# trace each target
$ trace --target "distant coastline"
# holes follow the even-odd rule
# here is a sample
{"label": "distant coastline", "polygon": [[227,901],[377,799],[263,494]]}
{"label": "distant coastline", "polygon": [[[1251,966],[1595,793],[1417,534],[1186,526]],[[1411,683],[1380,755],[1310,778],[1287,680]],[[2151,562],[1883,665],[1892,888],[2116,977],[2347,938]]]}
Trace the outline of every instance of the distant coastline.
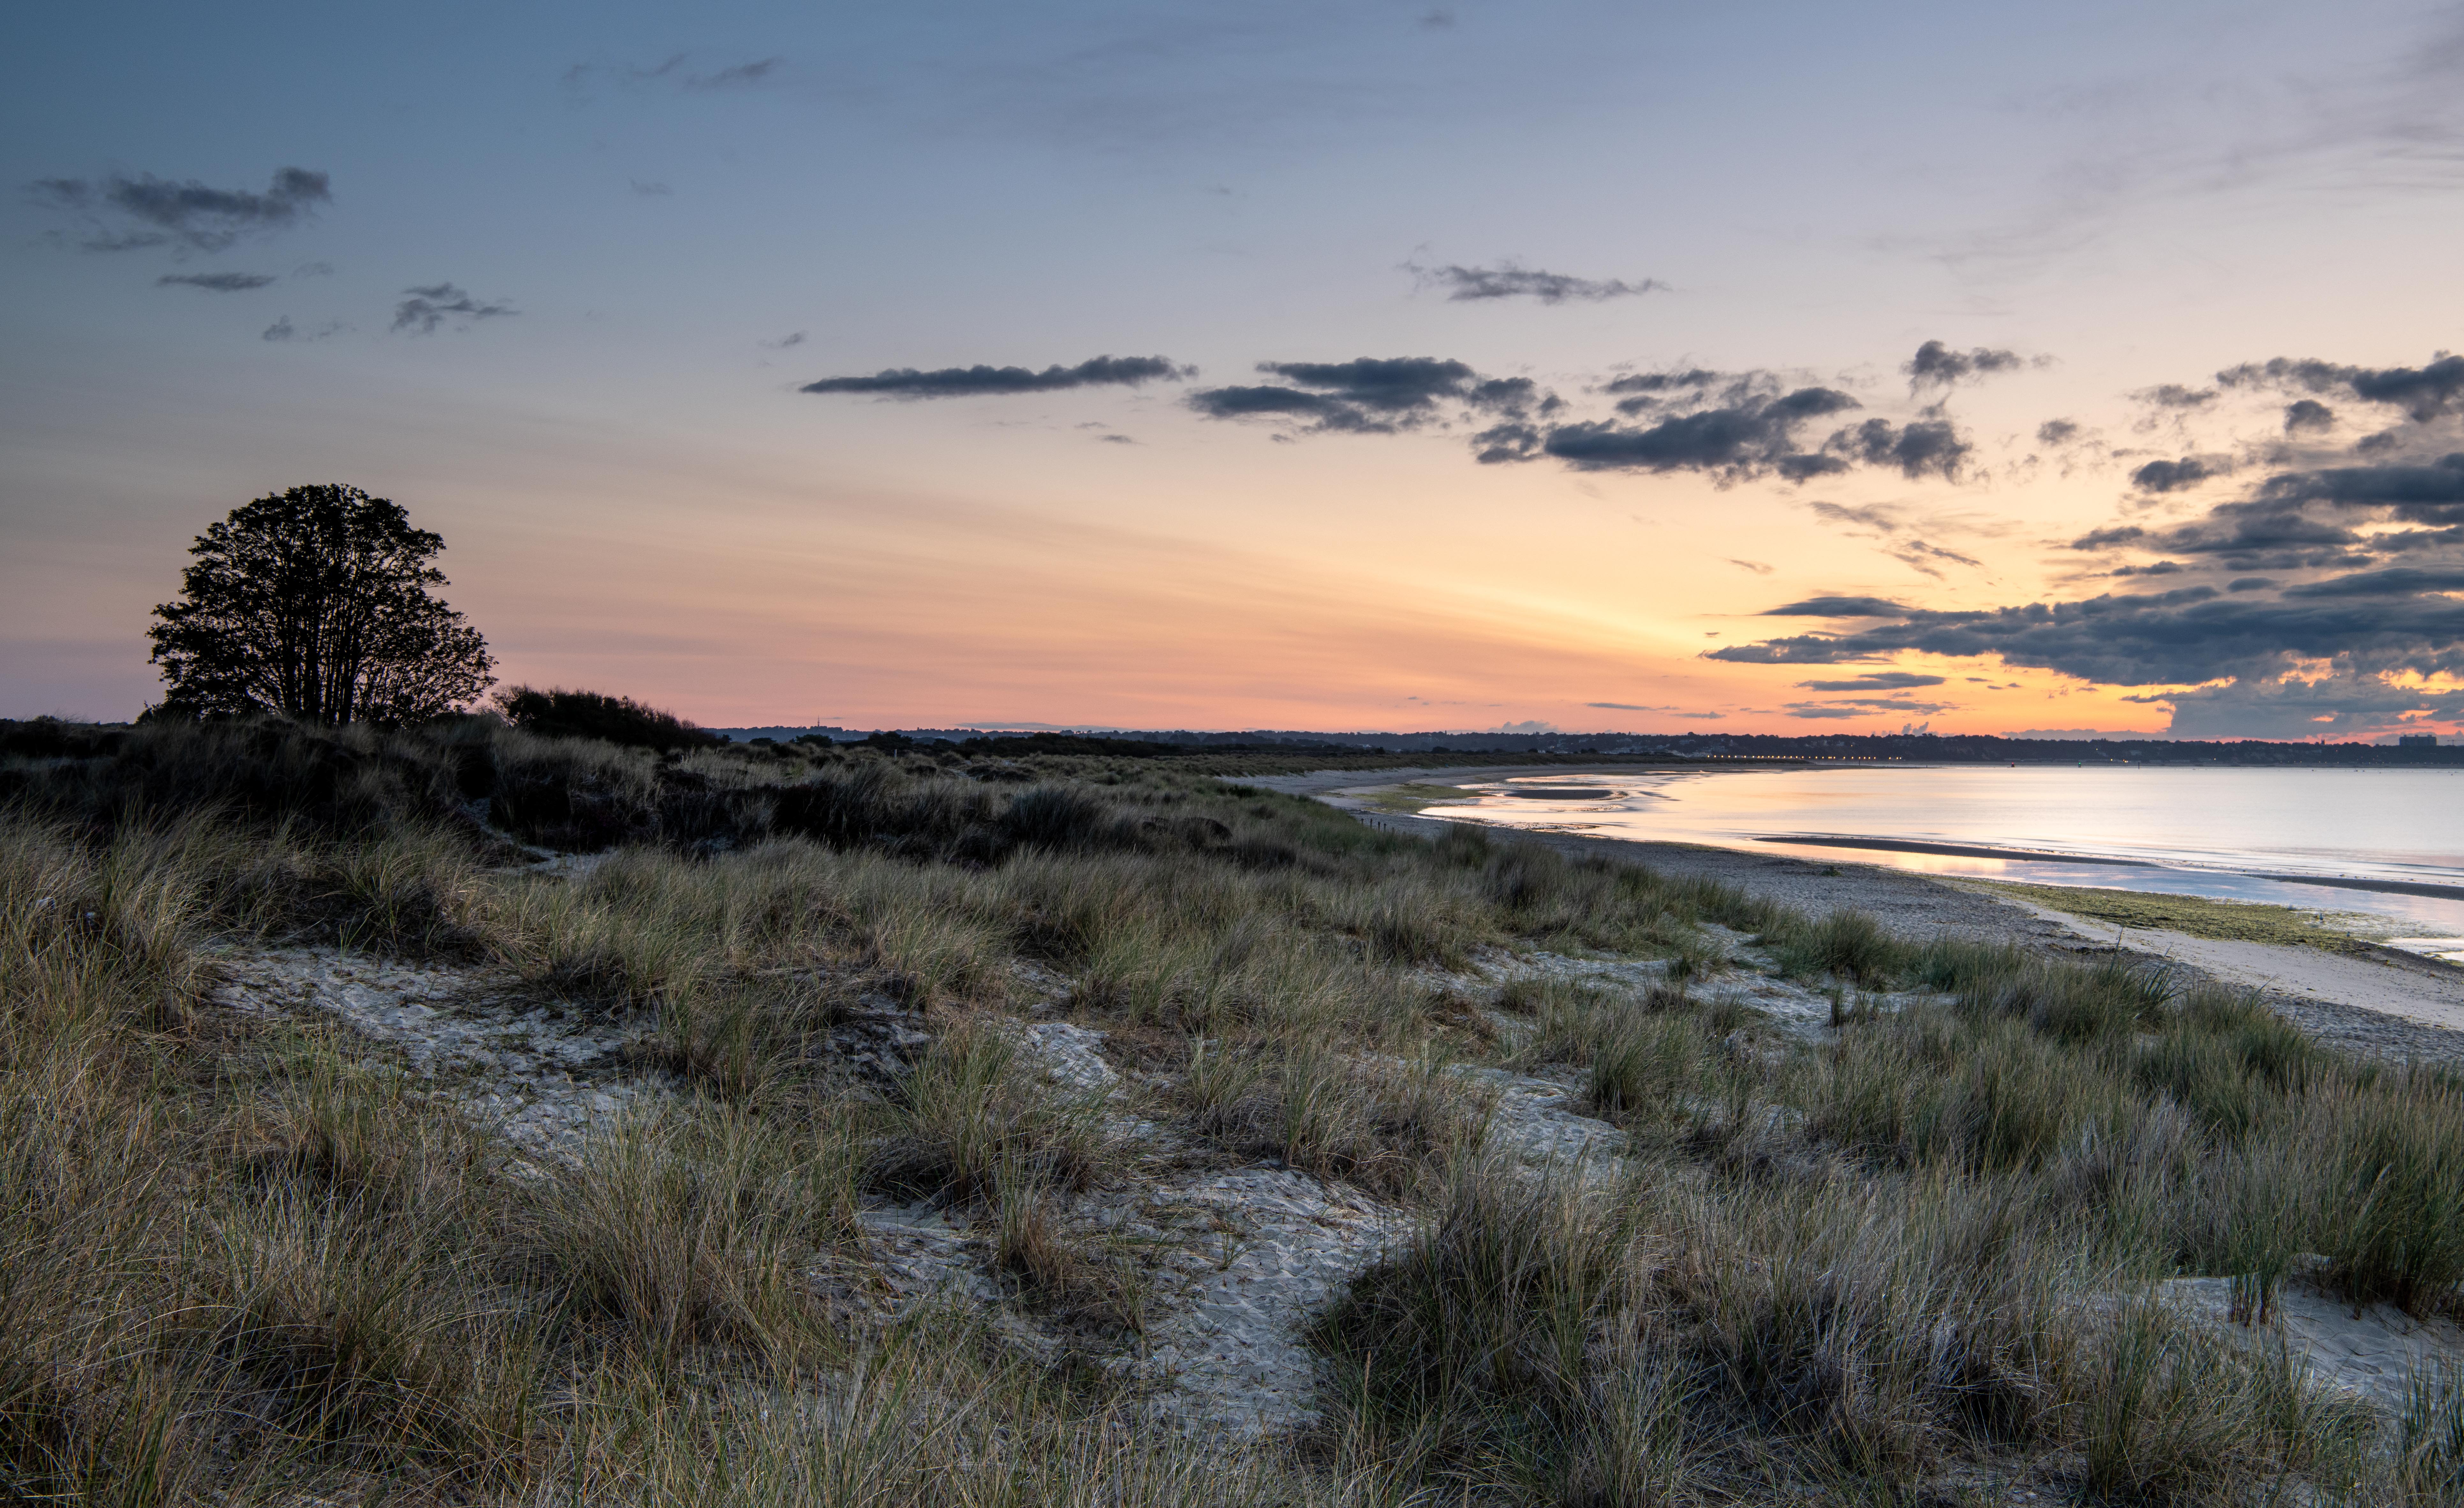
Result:
{"label": "distant coastline", "polygon": [[2464,743],[2322,742],[2229,740],[2008,738],[1996,735],[1919,732],[1808,735],[1545,732],[1541,732],[1131,730],[1118,728],[975,727],[858,730],[829,725],[725,728],[711,730],[736,741],[813,739],[841,744],[903,738],[916,743],[1063,739],[1091,745],[1115,744],[1122,754],[1258,748],[1394,754],[1471,753],[1652,757],[1688,761],[1777,760],[1814,763],[2205,765],[2230,767],[2464,768]]}

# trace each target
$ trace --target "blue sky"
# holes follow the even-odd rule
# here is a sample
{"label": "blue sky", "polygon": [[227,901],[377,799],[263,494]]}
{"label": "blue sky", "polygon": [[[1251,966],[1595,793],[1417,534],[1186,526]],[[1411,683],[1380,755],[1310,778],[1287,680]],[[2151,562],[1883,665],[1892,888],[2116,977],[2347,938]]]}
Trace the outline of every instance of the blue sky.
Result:
{"label": "blue sky", "polygon": [[[92,7],[12,13],[5,33],[0,403],[0,715],[129,716],[154,693],[141,636],[194,533],[246,498],[307,480],[363,484],[447,535],[452,598],[491,637],[509,679],[587,685],[658,699],[702,720],[1365,727],[2099,728],[2282,736],[2460,726],[2464,565],[2438,470],[2464,443],[2436,359],[2457,343],[2464,13],[2454,7],[1295,5],[1190,7]],[[1166,358],[1177,376],[948,396],[799,391],[818,380],[976,366],[1071,369],[1096,356]],[[1926,340],[1973,361],[1932,383],[1906,370]],[[1753,428],[1749,453],[1685,448],[1720,425]],[[1374,390],[1356,358],[1436,363]],[[1519,410],[1473,383],[1529,381]],[[1717,372],[1689,389],[1615,383]]]}

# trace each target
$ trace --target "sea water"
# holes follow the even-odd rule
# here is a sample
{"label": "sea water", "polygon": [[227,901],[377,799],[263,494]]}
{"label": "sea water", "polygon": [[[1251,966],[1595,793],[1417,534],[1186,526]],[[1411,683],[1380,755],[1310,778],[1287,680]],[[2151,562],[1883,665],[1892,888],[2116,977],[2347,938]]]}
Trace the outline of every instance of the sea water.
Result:
{"label": "sea water", "polygon": [[[2464,957],[2464,770],[1888,765],[1529,776],[1479,784],[1471,800],[1431,808],[1429,816],[1628,839],[1672,841],[2039,885],[2093,885],[2298,907],[2422,952]],[[2454,896],[2394,893],[2316,884],[2321,879],[2453,888]],[[1991,856],[1837,845],[1839,839],[1997,850]]]}

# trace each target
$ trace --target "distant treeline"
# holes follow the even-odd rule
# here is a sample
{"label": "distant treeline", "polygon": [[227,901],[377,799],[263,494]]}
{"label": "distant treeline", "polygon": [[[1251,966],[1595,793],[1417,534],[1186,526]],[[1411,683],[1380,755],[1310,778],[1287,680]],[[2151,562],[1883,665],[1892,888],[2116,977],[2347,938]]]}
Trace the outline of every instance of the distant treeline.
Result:
{"label": "distant treeline", "polygon": [[867,732],[834,727],[796,728],[714,729],[736,740],[859,742],[892,747],[950,746],[969,754],[1064,754],[1142,757],[1240,750],[1533,754],[1949,763],[2097,763],[2295,766],[2464,766],[2464,744],[2398,746],[2355,742],[2203,741],[2150,739],[2034,739],[1926,733],[1785,735],[1752,734],[1505,733],[1270,731],[1214,732],[1184,731],[1109,731],[1101,733],[1011,732],[975,729],[917,729]]}

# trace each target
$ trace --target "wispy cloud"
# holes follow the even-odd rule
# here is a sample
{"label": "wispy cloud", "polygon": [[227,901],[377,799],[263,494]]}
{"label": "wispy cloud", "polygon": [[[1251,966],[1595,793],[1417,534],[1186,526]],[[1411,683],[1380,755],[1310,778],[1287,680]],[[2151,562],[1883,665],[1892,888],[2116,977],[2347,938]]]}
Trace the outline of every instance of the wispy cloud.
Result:
{"label": "wispy cloud", "polygon": [[430,336],[449,322],[464,329],[483,320],[515,316],[519,312],[504,301],[482,301],[451,282],[407,288],[405,296],[397,306],[391,327],[392,332]]}
{"label": "wispy cloud", "polygon": [[742,88],[758,85],[769,79],[783,65],[784,59],[777,55],[727,66],[706,74],[688,76],[684,81],[687,88],[706,90]]}
{"label": "wispy cloud", "polygon": [[277,280],[275,274],[236,273],[218,273],[192,274],[165,274],[155,279],[158,286],[188,286],[210,292],[227,293],[251,291],[267,287]]}
{"label": "wispy cloud", "polygon": [[1571,301],[1596,302],[1667,290],[1668,284],[1648,277],[1633,282],[1617,279],[1594,279],[1506,263],[1491,267],[1468,267],[1458,265],[1425,267],[1410,262],[1402,266],[1415,276],[1416,286],[1433,286],[1446,289],[1448,301],[1483,301],[1523,297],[1551,305]]}
{"label": "wispy cloud", "polygon": [[37,202],[76,215],[89,226],[89,235],[80,245],[92,251],[118,251],[165,246],[209,252],[223,250],[246,234],[288,228],[331,198],[329,174],[296,167],[278,168],[265,191],[216,188],[194,180],[180,182],[144,175],[113,175],[99,179],[55,178],[37,181],[30,189]]}
{"label": "wispy cloud", "polygon": [[567,70],[561,80],[568,89],[581,89],[602,80],[631,88],[663,87],[681,92],[704,92],[749,89],[774,81],[785,65],[785,58],[775,55],[710,68],[693,66],[691,53],[677,52],[655,65],[589,63],[576,63]]}
{"label": "wispy cloud", "polygon": [[269,342],[301,342],[326,339],[349,327],[332,319],[312,330],[300,330],[286,314],[280,317],[261,334],[260,339]]}
{"label": "wispy cloud", "polygon": [[1815,680],[1796,683],[1800,688],[1821,691],[1893,691],[1946,684],[1946,677],[1913,672],[1889,671],[1864,673],[1852,678],[1834,680]]}

